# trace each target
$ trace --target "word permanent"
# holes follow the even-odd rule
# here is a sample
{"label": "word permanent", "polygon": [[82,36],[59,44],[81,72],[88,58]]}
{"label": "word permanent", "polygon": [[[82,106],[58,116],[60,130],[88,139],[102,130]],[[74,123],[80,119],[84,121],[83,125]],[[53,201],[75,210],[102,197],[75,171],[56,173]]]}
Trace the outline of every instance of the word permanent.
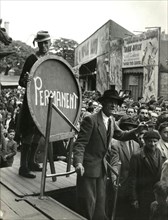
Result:
{"label": "word permanent", "polygon": [[78,96],[74,93],[63,92],[54,90],[55,91],[44,89],[44,90],[42,89],[43,85],[42,79],[39,77],[34,77],[33,80],[34,80],[35,96],[35,105],[45,106],[48,104],[48,100],[51,94],[52,94],[53,99],[53,103],[58,107],[60,107],[70,109],[75,109],[77,108],[77,104]]}

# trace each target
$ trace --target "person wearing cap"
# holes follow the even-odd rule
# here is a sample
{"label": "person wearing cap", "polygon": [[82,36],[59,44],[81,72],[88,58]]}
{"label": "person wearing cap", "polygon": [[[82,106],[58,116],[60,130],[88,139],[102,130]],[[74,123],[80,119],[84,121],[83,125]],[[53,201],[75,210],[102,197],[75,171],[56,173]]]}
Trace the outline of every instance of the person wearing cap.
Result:
{"label": "person wearing cap", "polygon": [[146,132],[143,137],[145,142],[145,144],[141,151],[136,154],[132,155],[130,162],[128,190],[133,212],[137,212],[133,219],[136,220],[149,220],[150,209],[150,205],[154,200],[153,186],[160,180],[162,164],[163,164],[166,158],[162,156],[160,151],[157,147],[157,144],[160,138],[160,136],[158,132],[154,130],[151,130]]}
{"label": "person wearing cap", "polygon": [[105,211],[106,189],[107,169],[107,165],[106,156],[109,149],[110,151],[111,141],[112,137],[119,140],[125,141],[136,138],[135,133],[141,129],[141,126],[130,131],[123,131],[118,127],[112,114],[117,106],[122,104],[123,100],[119,95],[116,90],[106,90],[102,96],[97,99],[102,104],[102,109],[98,112],[84,118],[81,124],[79,133],[75,142],[73,146],[73,164],[76,170],[77,174],[77,201],[79,213],[85,217],[89,220],[103,220],[107,218]]}
{"label": "person wearing cap", "polygon": [[[119,206],[117,206],[116,214],[116,218],[118,218],[122,220],[130,220],[129,203],[127,187],[128,181],[128,176],[130,160],[132,155],[136,153],[140,150],[140,146],[137,142],[133,140],[123,141],[112,139],[112,142],[110,156],[110,163],[114,171],[115,169],[116,173],[119,173],[120,168],[120,179],[119,180],[120,185],[118,192],[118,202]],[[123,131],[129,131],[139,126],[138,125],[138,124],[134,117],[127,115],[125,115],[120,119],[119,126]],[[111,179],[113,187],[113,193],[116,188],[116,181],[117,177],[111,170],[110,175],[111,173]],[[108,190],[107,193],[107,197],[109,194],[111,198],[108,199],[112,199],[112,195]],[[110,205],[109,210],[111,210],[112,205]],[[121,166],[119,167],[119,162],[121,162]]]}
{"label": "person wearing cap", "polygon": [[[27,178],[34,178],[37,176],[31,171],[42,171],[42,169],[35,159],[35,156],[40,138],[41,138],[41,134],[37,128],[31,116],[28,105],[26,91],[25,92],[23,103],[18,120],[17,129],[19,131],[21,138],[21,145],[22,143],[21,154],[20,162],[19,175],[20,175]],[[49,49],[51,45],[51,39],[49,33],[46,31],[39,31],[36,36],[33,42],[33,43],[37,42],[38,46],[38,50],[35,54],[31,54],[26,60],[19,80],[19,85],[25,88],[26,90],[27,86],[27,82],[31,80],[30,76],[29,74],[32,67],[36,61],[42,57],[46,56],[49,52]]]}

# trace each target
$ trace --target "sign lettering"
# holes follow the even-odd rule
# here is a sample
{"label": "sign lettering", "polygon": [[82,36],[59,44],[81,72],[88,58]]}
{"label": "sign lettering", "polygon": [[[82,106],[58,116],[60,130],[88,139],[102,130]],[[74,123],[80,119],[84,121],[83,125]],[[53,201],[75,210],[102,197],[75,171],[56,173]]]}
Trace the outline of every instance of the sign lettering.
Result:
{"label": "sign lettering", "polygon": [[71,94],[66,92],[56,91],[58,90],[53,91],[49,90],[44,90],[42,89],[43,85],[43,81],[42,81],[41,77],[37,76],[39,77],[34,77],[34,81],[35,97],[35,105],[46,106],[48,103],[48,99],[51,93],[54,100],[54,104],[58,107],[60,107],[70,109],[76,109],[77,107],[77,102],[78,96],[74,93]]}

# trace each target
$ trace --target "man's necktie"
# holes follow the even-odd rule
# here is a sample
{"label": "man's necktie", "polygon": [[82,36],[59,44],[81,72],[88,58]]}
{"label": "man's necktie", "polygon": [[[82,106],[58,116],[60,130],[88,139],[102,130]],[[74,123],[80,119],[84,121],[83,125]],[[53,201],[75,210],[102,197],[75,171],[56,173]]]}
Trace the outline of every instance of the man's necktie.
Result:
{"label": "man's necktie", "polygon": [[128,145],[130,156],[131,157],[133,153],[133,148],[131,142],[131,140],[129,140],[128,143]]}
{"label": "man's necktie", "polygon": [[109,117],[108,121],[108,125],[107,134],[107,143],[109,143],[109,141],[111,130],[111,121]]}

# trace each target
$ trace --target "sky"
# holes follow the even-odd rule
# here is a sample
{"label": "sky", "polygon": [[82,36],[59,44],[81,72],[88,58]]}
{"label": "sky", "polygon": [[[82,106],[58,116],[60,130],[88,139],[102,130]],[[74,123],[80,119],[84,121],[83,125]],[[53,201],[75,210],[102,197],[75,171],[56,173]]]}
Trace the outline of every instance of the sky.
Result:
{"label": "sky", "polygon": [[9,35],[15,40],[19,40],[33,46],[32,42],[37,32],[41,30],[48,30],[52,39],[60,38],[61,37],[75,40],[80,43],[90,36],[110,19],[114,21],[123,27],[135,34],[141,33],[138,31],[147,31],[146,27],[161,27],[161,31],[165,31],[168,35],[168,0],[116,0],[112,0],[106,1],[102,0],[98,1],[91,1],[87,0],[83,1],[79,0],[74,1],[68,0],[64,1],[52,0],[28,0],[30,1],[22,0],[0,0],[0,17],[4,21],[9,22]]}

